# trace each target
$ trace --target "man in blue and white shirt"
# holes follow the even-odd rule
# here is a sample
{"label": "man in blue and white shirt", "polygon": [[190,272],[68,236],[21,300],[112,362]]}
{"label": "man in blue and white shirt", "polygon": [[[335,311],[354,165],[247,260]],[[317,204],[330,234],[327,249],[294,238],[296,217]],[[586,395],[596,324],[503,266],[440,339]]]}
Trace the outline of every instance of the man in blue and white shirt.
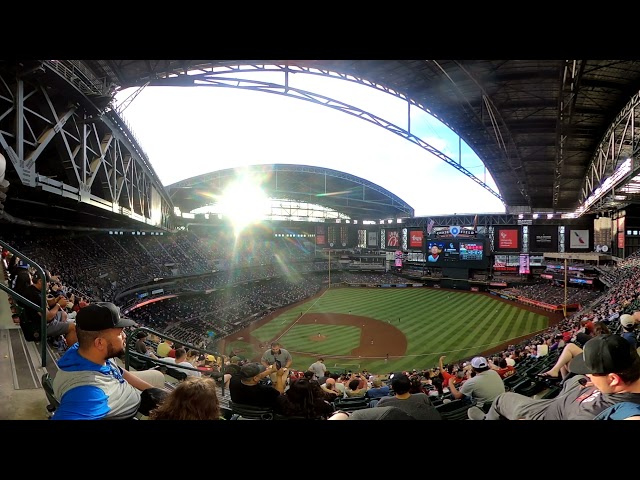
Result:
{"label": "man in blue and white shirt", "polygon": [[88,305],[78,311],[76,318],[76,330],[78,342],[69,348],[58,362],[59,369],[53,381],[54,395],[60,402],[51,419],[61,420],[131,419],[139,412],[146,415],[168,392],[156,386],[164,385],[164,375],[156,370],[132,373],[119,367],[114,359],[123,354],[126,340],[125,327],[136,325],[134,321],[121,316],[118,306],[108,302],[97,302]]}

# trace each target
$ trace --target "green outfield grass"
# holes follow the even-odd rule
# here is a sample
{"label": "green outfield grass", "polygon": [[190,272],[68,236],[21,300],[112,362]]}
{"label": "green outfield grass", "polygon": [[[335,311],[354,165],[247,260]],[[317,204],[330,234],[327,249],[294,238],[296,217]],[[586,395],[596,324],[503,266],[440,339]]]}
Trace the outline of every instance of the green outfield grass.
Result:
{"label": "green outfield grass", "polygon": [[[482,294],[426,288],[389,289],[375,288],[347,288],[331,288],[321,296],[283,312],[264,325],[252,331],[252,335],[265,343],[278,337],[283,347],[293,352],[293,368],[304,370],[320,356],[324,357],[329,370],[366,370],[377,373],[436,366],[441,355],[447,355],[445,362],[460,360],[490,349],[516,338],[544,330],[548,327],[549,319],[544,313],[537,314]],[[358,315],[390,323],[404,333],[408,342],[406,354],[400,358],[362,358],[350,354],[360,343],[360,329],[352,326],[323,325],[322,332],[328,339],[322,342],[315,342],[309,338],[319,331],[318,325],[295,324],[301,312],[306,314],[321,313],[334,313]]]}

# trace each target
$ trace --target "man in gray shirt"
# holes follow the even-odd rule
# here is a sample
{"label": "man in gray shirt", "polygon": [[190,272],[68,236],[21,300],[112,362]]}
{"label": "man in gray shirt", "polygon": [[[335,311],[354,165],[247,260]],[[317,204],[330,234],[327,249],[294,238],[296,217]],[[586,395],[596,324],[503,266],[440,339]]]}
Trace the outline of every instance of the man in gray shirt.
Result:
{"label": "man in gray shirt", "polygon": [[318,358],[318,360],[309,366],[308,370],[313,371],[315,375],[315,379],[318,380],[323,377],[324,377],[326,370],[326,365],[322,362],[324,362],[323,358]]}
{"label": "man in gray shirt", "polygon": [[417,420],[443,420],[440,414],[435,408],[426,394],[422,393],[410,393],[411,385],[410,378],[400,372],[393,375],[391,386],[395,396],[388,396],[380,398],[375,407],[387,407],[391,406],[399,408]]}
{"label": "man in gray shirt", "polygon": [[459,390],[455,387],[454,378],[450,378],[448,387],[452,395],[456,399],[467,399],[470,401],[475,401],[477,407],[482,409],[487,408],[496,397],[506,391],[503,380],[496,370],[491,369],[485,357],[474,357],[471,361],[471,366],[476,375],[464,382]]}
{"label": "man in gray shirt", "polygon": [[604,334],[590,339],[584,346],[583,353],[575,357],[569,365],[569,370],[576,375],[565,380],[562,390],[557,397],[550,399],[537,399],[511,392],[505,393],[497,397],[486,415],[473,407],[468,412],[469,418],[476,420],[484,419],[489,420],[593,420],[600,412],[617,403],[626,402],[640,403],[640,357],[635,349],[620,335],[612,334]]}
{"label": "man in gray shirt", "polygon": [[[285,349],[281,348],[279,342],[275,341],[271,343],[271,347],[269,350],[265,351],[261,358],[261,363],[266,369],[277,363],[279,368],[277,368],[274,372],[282,368],[286,370],[284,373],[286,379],[288,375],[288,370],[292,362],[292,355]],[[277,379],[276,377],[276,373],[272,373],[270,376],[272,383],[275,385]]]}

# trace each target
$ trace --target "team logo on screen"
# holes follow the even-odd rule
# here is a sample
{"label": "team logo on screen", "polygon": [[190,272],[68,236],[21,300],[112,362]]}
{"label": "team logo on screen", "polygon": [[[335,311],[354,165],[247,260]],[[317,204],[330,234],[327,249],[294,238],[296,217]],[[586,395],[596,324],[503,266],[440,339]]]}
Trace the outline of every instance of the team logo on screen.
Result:
{"label": "team logo on screen", "polygon": [[450,226],[449,229],[450,234],[454,236],[455,237],[459,234],[461,230],[459,226]]}

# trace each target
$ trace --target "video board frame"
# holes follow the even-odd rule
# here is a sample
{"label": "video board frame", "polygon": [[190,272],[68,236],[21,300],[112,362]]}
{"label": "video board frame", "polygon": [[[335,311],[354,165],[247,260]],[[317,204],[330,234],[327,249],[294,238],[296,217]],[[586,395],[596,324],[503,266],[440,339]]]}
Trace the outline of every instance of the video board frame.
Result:
{"label": "video board frame", "polygon": [[452,238],[444,239],[426,239],[425,244],[425,256],[427,266],[434,266],[456,268],[467,268],[482,269],[489,268],[489,251],[487,239]]}

